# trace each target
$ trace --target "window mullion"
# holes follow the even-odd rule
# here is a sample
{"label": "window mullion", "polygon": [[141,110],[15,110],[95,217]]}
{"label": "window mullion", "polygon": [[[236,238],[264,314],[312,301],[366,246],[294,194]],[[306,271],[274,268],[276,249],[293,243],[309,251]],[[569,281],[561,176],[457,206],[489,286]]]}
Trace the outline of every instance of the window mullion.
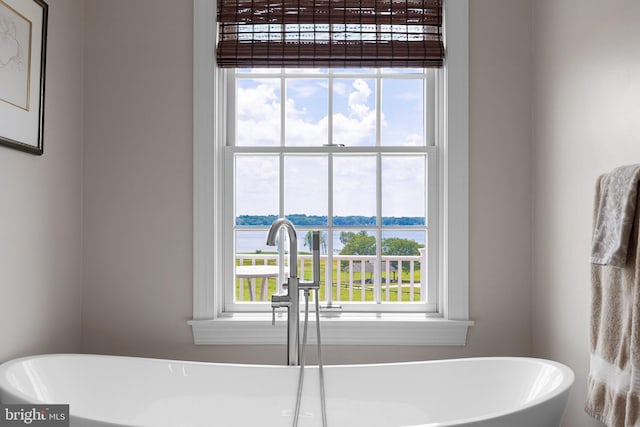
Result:
{"label": "window mullion", "polygon": [[[280,147],[285,147],[286,127],[286,83],[283,69],[280,74]],[[279,188],[278,192],[279,196],[279,217],[284,217],[285,213],[285,176],[284,153],[282,152],[278,155],[279,161],[279,169],[278,182]],[[284,230],[281,230],[278,246],[278,264],[280,267],[279,279],[276,286],[277,293],[282,293],[282,285],[285,277],[284,273],[285,259],[285,235]]]}
{"label": "window mullion", "polygon": [[235,146],[237,143],[236,137],[237,121],[236,100],[238,91],[237,90],[237,80],[235,70],[231,69],[222,72],[226,93],[225,100],[226,98],[226,139],[225,144],[229,146]]}
{"label": "window mullion", "polygon": [[332,71],[330,69],[330,74],[328,78],[328,118],[327,116],[328,124],[328,139],[327,143],[328,143],[330,147],[333,143],[333,98],[334,80],[332,75]]}
{"label": "window mullion", "polygon": [[[223,226],[222,239],[224,248],[232,248],[232,251],[223,251],[222,262],[224,266],[231,265],[231,269],[223,268],[223,282],[227,285],[220,288],[219,293],[223,301],[222,312],[235,301],[235,241],[236,231],[235,222],[236,212],[235,197],[232,191],[223,191]],[[232,147],[237,146],[237,104],[238,84],[235,69],[220,71],[224,92],[224,100],[226,104],[224,109],[226,117],[222,120],[226,125],[226,129],[221,129],[219,134],[221,143],[225,146]],[[224,150],[224,163],[223,182],[232,184],[235,180],[235,155],[228,150]],[[227,224],[232,225],[229,233]],[[228,188],[226,184],[223,185]]]}
{"label": "window mullion", "polygon": [[[224,303],[224,307],[221,307],[224,311],[228,305],[234,302],[235,282],[234,278],[235,272],[235,235],[236,231],[235,220],[236,212],[234,195],[230,192],[225,192],[223,197],[224,203],[224,223],[222,234],[223,248],[232,248],[231,251],[224,251],[222,257],[223,265],[233,267],[230,269],[223,268],[223,283],[228,284],[220,290]],[[224,181],[233,183],[235,171],[235,156],[227,150],[224,153]],[[226,232],[230,229],[225,224],[231,224],[231,232]]]}
{"label": "window mullion", "polygon": [[[333,235],[334,231],[333,224],[333,189],[334,185],[333,174],[333,153],[328,153],[328,209],[327,217],[328,232],[327,259],[325,267],[325,275],[326,279],[325,284],[325,291],[327,294],[327,303],[331,306],[333,302],[332,287],[333,289],[333,276],[332,272],[333,268]],[[336,282],[337,296],[338,302],[340,299],[339,295],[340,289],[340,284]],[[341,267],[338,263],[338,269]],[[331,118],[329,120],[331,123]]]}
{"label": "window mullion", "polygon": [[374,271],[374,297],[376,304],[380,304],[382,299],[381,296],[381,271],[382,263],[381,259],[382,253],[382,179],[381,175],[382,161],[381,155],[379,152],[376,156],[376,223],[377,227],[376,232],[376,238],[377,242],[376,249],[376,261]]}
{"label": "window mullion", "polygon": [[285,142],[286,132],[285,133],[286,125],[286,80],[284,76],[284,71],[281,71],[280,82],[281,80],[280,89],[280,115],[281,113],[280,122],[281,126],[280,133],[280,146],[283,147],[285,146]]}
{"label": "window mullion", "polygon": [[424,128],[424,133],[426,140],[426,146],[436,146],[436,125],[437,121],[436,92],[436,73],[432,70],[427,70],[426,75],[424,87],[424,96],[425,103],[424,114],[427,115],[423,118]]}
{"label": "window mullion", "polygon": [[[333,235],[334,231],[333,226],[333,188],[334,184],[333,177],[333,154],[328,152],[328,204],[327,223],[328,227],[327,236],[328,240],[327,251],[327,259],[325,267],[325,298],[330,307],[333,303],[333,266]],[[333,143],[333,95],[334,85],[333,70],[329,69],[328,82],[328,105],[327,107],[328,115],[327,119],[328,123],[328,140],[327,142],[330,147]],[[337,299],[341,300],[339,295],[340,289],[339,283],[336,283]],[[338,269],[341,267],[338,264]]]}
{"label": "window mullion", "polygon": [[430,304],[437,304],[439,296],[438,293],[439,286],[437,286],[439,274],[438,269],[439,264],[437,247],[439,247],[438,225],[440,220],[438,216],[438,187],[437,182],[438,178],[437,161],[437,156],[430,154],[427,157],[427,189],[428,193],[427,204],[427,243],[426,264],[420,268],[425,268],[426,273],[422,276],[426,278],[426,294],[425,291],[425,285],[422,286],[421,292],[425,294],[425,301]]}
{"label": "window mullion", "polygon": [[[376,259],[374,271],[374,296],[376,304],[380,304],[382,300],[381,283],[381,277],[382,262],[381,258],[382,250],[382,197],[381,193],[382,189],[381,166],[381,153],[376,154],[376,201],[376,223],[377,227],[376,234],[377,245],[376,246]],[[376,114],[376,147],[381,147],[381,125],[382,121],[381,102],[381,92],[382,86],[381,69],[376,69],[376,98],[375,102]]]}
{"label": "window mullion", "polygon": [[376,114],[376,147],[381,147],[381,124],[382,120],[381,103],[381,87],[382,85],[381,70],[377,68],[376,79],[376,98],[375,102]]}

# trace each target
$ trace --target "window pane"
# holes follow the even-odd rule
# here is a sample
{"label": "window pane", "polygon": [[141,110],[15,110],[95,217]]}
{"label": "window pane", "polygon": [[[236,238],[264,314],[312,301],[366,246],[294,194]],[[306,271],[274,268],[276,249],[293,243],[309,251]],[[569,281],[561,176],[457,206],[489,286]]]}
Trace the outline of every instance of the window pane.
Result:
{"label": "window pane", "polygon": [[376,93],[375,79],[334,79],[333,101],[333,143],[348,146],[374,146],[376,142]]}
{"label": "window pane", "polygon": [[389,78],[382,80],[382,91],[381,96],[383,125],[381,129],[381,144],[387,146],[422,146],[426,145],[424,134],[424,85],[422,79],[395,79]]}
{"label": "window pane", "polygon": [[424,68],[382,68],[380,73],[387,74],[424,74],[425,70]]}
{"label": "window pane", "polygon": [[381,287],[381,300],[389,302],[403,302],[424,301],[425,297],[422,292],[422,282],[427,279],[426,270],[422,270],[422,254],[424,250],[426,239],[426,231],[417,231],[388,230],[382,232]]}
{"label": "window pane", "polygon": [[240,226],[269,226],[279,213],[279,176],[278,157],[270,156],[244,156],[238,155],[235,159],[235,216],[236,224]]}
{"label": "window pane", "polygon": [[328,159],[324,156],[289,156],[285,158],[284,193],[285,214],[295,226],[326,226],[328,223],[327,219],[328,211]]}
{"label": "window pane", "polygon": [[333,173],[334,177],[333,188],[334,192],[333,197],[333,225],[338,226],[376,226],[376,158],[372,156],[335,156],[334,161]]}
{"label": "window pane", "polygon": [[281,138],[281,112],[280,79],[237,79],[237,94],[236,107],[237,111],[236,142],[237,146],[279,146]]}
{"label": "window pane", "polygon": [[408,226],[425,225],[427,188],[426,187],[426,156],[382,156],[382,224],[387,226],[391,225],[398,226]]}
{"label": "window pane", "polygon": [[326,68],[286,68],[285,67],[284,72],[288,74],[328,74],[328,69]]}
{"label": "window pane", "polygon": [[334,256],[333,275],[333,281],[336,285],[333,296],[334,301],[347,302],[375,302],[375,262],[377,245],[375,232],[363,230],[349,230],[347,231],[335,231],[333,237]]}
{"label": "window pane", "polygon": [[235,70],[236,74],[276,74],[280,73],[281,69],[277,68],[238,68],[236,69]]}
{"label": "window pane", "polygon": [[328,142],[328,79],[301,79],[293,78],[286,81],[285,130],[285,146],[320,146]]}
{"label": "window pane", "polygon": [[239,302],[246,302],[269,301],[272,294],[276,292],[277,288],[279,270],[277,266],[278,256],[275,247],[266,246],[267,229],[260,230],[243,230],[235,232],[235,280],[234,301]]}
{"label": "window pane", "polygon": [[335,68],[334,67],[333,72],[337,74],[375,74],[377,69],[373,68]]}
{"label": "window pane", "polygon": [[[242,256],[248,254],[264,254],[277,251],[275,247],[267,246],[266,244],[268,229],[253,230],[240,230],[235,232],[235,249],[236,257]],[[255,257],[246,257],[249,259],[255,259]]]}
{"label": "window pane", "polygon": [[[325,293],[326,277],[325,269],[327,261],[328,241],[328,233],[325,231],[321,231],[314,228],[300,228],[296,227],[298,239],[298,275],[301,281],[311,282],[313,280],[312,243],[312,235],[313,231],[320,231],[320,301],[327,300]],[[312,293],[312,301],[316,294]]]}

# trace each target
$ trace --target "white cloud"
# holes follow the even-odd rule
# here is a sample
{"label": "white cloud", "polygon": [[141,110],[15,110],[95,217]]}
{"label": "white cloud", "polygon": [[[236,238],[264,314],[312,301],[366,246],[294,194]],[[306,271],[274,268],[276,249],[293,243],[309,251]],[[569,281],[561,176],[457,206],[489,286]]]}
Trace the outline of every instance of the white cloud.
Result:
{"label": "white cloud", "polygon": [[[279,95],[279,85],[273,83],[277,79],[252,80],[253,84],[238,88],[237,110],[238,114],[238,145],[280,145],[280,129],[281,105]],[[334,142],[351,146],[375,145],[376,113],[371,106],[373,91],[369,84],[363,79],[355,79],[350,86],[338,82],[333,88],[347,96],[347,114],[336,112],[333,118]],[[312,97],[321,87],[315,84],[297,84],[292,86],[295,96],[286,99],[286,144],[298,146],[318,146],[328,142],[328,115],[314,118],[305,105],[297,105],[296,100]]]}
{"label": "white cloud", "polygon": [[328,215],[328,182],[327,178],[328,166],[328,159],[325,157],[296,157],[286,158],[285,167],[285,188],[284,201],[286,214],[303,213],[311,215]]}
{"label": "white cloud", "polygon": [[352,86],[354,90],[349,94],[348,105],[351,113],[359,117],[365,117],[370,110],[368,103],[369,98],[372,92],[367,83],[361,79],[356,79]]}
{"label": "white cloud", "polygon": [[334,135],[334,143],[343,144],[349,146],[375,145],[376,119],[376,113],[374,109],[369,106],[375,101],[371,99],[373,93],[372,89],[366,81],[362,79],[355,79],[349,88],[346,84],[341,90],[344,90],[344,97],[348,94],[347,103],[347,114],[339,113],[335,113],[333,117]]}
{"label": "white cloud", "polygon": [[401,145],[406,146],[419,146],[424,145],[424,142],[420,134],[414,132],[412,133],[405,133],[403,137],[404,137],[404,140],[403,140]]}
{"label": "white cloud", "polygon": [[343,144],[347,146],[370,146],[375,145],[375,140],[376,118],[375,112],[370,112],[366,113],[362,112],[362,117],[352,116],[348,117],[340,113],[335,114],[333,118],[334,134],[334,143]]}
{"label": "white cloud", "polygon": [[334,94],[336,94],[340,96],[346,96],[348,88],[348,87],[349,86],[342,82],[334,80],[333,89],[334,87]]}
{"label": "white cloud", "polygon": [[287,88],[288,94],[297,98],[309,98],[317,94],[321,90],[326,90],[327,86],[323,86],[320,84],[322,80],[305,79],[301,80],[292,80],[288,82]]}
{"label": "white cloud", "polygon": [[261,83],[254,87],[245,88],[239,87],[237,99],[237,132],[238,144],[243,146],[252,145],[260,146],[269,145],[279,145],[280,141],[280,101],[274,85],[270,84]]}
{"label": "white cloud", "polygon": [[383,158],[382,169],[382,188],[383,216],[420,216],[425,214],[426,197],[425,164],[425,157],[409,156],[395,157],[389,156]]}
{"label": "white cloud", "polygon": [[405,91],[395,94],[394,98],[401,101],[406,102],[418,102],[422,101],[423,96],[421,92],[417,91]]}
{"label": "white cloud", "polygon": [[339,216],[352,215],[375,216],[376,212],[376,158],[372,156],[336,156],[334,159],[334,208],[335,214]]}
{"label": "white cloud", "polygon": [[271,156],[239,156],[236,160],[237,169],[236,174],[236,212],[239,216],[244,214],[253,215],[264,215],[277,213],[279,201],[278,192],[278,179],[279,175],[278,158]]}

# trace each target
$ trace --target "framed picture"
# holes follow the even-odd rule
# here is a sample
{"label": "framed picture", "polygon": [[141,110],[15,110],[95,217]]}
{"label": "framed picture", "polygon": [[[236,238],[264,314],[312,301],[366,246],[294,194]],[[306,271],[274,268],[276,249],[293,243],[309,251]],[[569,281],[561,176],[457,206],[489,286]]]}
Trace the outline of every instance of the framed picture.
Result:
{"label": "framed picture", "polygon": [[43,153],[44,99],[48,5],[42,0],[0,0],[0,144],[6,146],[39,155]]}

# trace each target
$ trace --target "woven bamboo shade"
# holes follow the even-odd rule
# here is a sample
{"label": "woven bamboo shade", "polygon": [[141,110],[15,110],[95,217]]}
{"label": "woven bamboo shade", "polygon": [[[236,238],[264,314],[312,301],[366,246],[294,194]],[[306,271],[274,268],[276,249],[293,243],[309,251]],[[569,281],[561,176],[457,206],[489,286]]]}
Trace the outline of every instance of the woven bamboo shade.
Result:
{"label": "woven bamboo shade", "polygon": [[442,38],[442,0],[218,0],[218,36],[217,59],[219,66],[243,68],[256,67],[329,67],[340,68],[373,67],[442,67],[444,52]]}

